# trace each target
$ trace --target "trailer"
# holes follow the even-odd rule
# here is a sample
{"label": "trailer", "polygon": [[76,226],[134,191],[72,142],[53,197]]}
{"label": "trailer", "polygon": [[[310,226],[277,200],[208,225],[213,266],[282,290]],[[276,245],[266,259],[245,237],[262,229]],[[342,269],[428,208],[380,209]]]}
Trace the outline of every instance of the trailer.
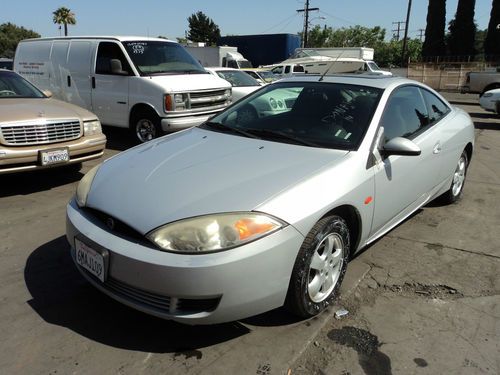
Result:
{"label": "trailer", "polygon": [[227,67],[239,69],[242,68],[252,68],[251,63],[239,52],[237,47],[229,46],[195,46],[189,45],[185,47],[190,54],[194,57],[205,67]]}

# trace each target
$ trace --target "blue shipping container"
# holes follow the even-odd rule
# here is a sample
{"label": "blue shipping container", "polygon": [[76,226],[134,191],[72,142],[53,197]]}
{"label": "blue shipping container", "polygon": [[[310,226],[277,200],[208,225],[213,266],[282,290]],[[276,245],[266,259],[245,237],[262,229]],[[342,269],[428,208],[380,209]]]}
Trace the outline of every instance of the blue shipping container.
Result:
{"label": "blue shipping container", "polygon": [[261,35],[250,35],[228,36],[221,37],[218,42],[218,46],[235,46],[242,55],[251,62],[254,67],[262,65],[267,65],[277,63],[287,59],[301,44],[300,36],[293,34],[263,34]]}

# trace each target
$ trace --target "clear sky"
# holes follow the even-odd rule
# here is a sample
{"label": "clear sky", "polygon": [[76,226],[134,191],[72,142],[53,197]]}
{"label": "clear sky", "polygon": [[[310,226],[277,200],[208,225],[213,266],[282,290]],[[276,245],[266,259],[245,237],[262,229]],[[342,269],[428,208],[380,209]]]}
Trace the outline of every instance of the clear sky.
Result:
{"label": "clear sky", "polygon": [[[162,35],[174,40],[178,37],[183,37],[188,27],[187,17],[198,11],[202,11],[220,27],[222,35],[237,35],[271,33],[296,33],[303,28],[303,15],[295,11],[304,7],[304,0],[254,0],[248,1],[210,0],[134,0],[3,0],[0,12],[0,23],[10,22],[33,30],[45,37],[58,36],[60,32],[57,25],[53,24],[52,12],[59,7],[66,6],[76,14],[77,25],[69,27],[69,35],[126,35],[157,36]],[[393,22],[405,20],[408,0],[310,0],[310,7],[319,7],[319,11],[310,13],[311,25],[324,24],[335,28],[352,26],[358,24],[368,27],[381,26],[386,29],[386,38],[392,36]],[[413,0],[409,31],[410,38],[419,36],[418,29],[425,29],[428,0]],[[488,24],[492,0],[476,0],[475,19],[480,29],[485,29]],[[447,0],[447,21],[454,17],[458,0]]]}

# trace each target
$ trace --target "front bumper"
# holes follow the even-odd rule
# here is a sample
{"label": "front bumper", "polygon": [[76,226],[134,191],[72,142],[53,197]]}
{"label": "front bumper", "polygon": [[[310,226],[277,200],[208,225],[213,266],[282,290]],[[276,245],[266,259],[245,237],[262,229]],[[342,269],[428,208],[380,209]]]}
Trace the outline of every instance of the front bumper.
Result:
{"label": "front bumper", "polygon": [[[83,136],[75,140],[64,142],[45,144],[41,145],[19,146],[5,146],[0,144],[0,174],[41,169],[50,168],[83,162],[101,157],[103,155],[106,142],[106,137],[103,133],[91,136]],[[41,151],[61,148],[68,148],[70,160],[67,163],[42,166],[39,161],[39,152]]]}
{"label": "front bumper", "polygon": [[177,117],[161,118],[161,127],[164,132],[169,133],[189,128],[195,126],[197,126],[208,120],[211,117],[215,115],[221,111],[216,111],[218,112],[213,112],[208,114],[198,115],[193,115],[182,117]]}
{"label": "front bumper", "polygon": [[235,249],[209,254],[198,255],[178,254],[160,251],[137,241],[129,240],[111,233],[104,225],[86,212],[78,208],[74,200],[67,205],[67,238],[71,246],[71,255],[75,260],[75,237],[95,249],[104,250],[108,255],[107,280],[103,283],[86,271],[77,266],[80,271],[94,286],[115,299],[138,310],[163,318],[190,324],[211,324],[232,321],[258,314],[283,305],[296,256],[304,238],[294,227],[288,226],[273,234]]}
{"label": "front bumper", "polygon": [[486,97],[486,99],[483,95],[479,100],[480,106],[487,111],[496,112],[496,106],[498,99],[493,97]]}

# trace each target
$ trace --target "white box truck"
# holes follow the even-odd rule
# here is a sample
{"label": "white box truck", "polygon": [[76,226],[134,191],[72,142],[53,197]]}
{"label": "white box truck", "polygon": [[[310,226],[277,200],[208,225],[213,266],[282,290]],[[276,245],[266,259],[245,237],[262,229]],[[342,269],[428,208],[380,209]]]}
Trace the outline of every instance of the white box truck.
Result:
{"label": "white box truck", "polygon": [[56,98],[75,104],[94,112],[105,125],[129,128],[136,139],[142,143],[167,132],[171,132],[200,124],[225,107],[231,102],[231,86],[226,81],[207,73],[199,63],[181,46],[175,42],[157,38],[131,37],[117,37],[76,37],[28,39],[20,42],[17,48],[14,60],[14,70],[43,90],[50,90]]}
{"label": "white box truck", "polygon": [[190,54],[194,56],[204,67],[228,67],[237,69],[244,68],[252,68],[252,64],[240,53],[238,51],[237,47],[227,46],[186,46],[186,48]]}

